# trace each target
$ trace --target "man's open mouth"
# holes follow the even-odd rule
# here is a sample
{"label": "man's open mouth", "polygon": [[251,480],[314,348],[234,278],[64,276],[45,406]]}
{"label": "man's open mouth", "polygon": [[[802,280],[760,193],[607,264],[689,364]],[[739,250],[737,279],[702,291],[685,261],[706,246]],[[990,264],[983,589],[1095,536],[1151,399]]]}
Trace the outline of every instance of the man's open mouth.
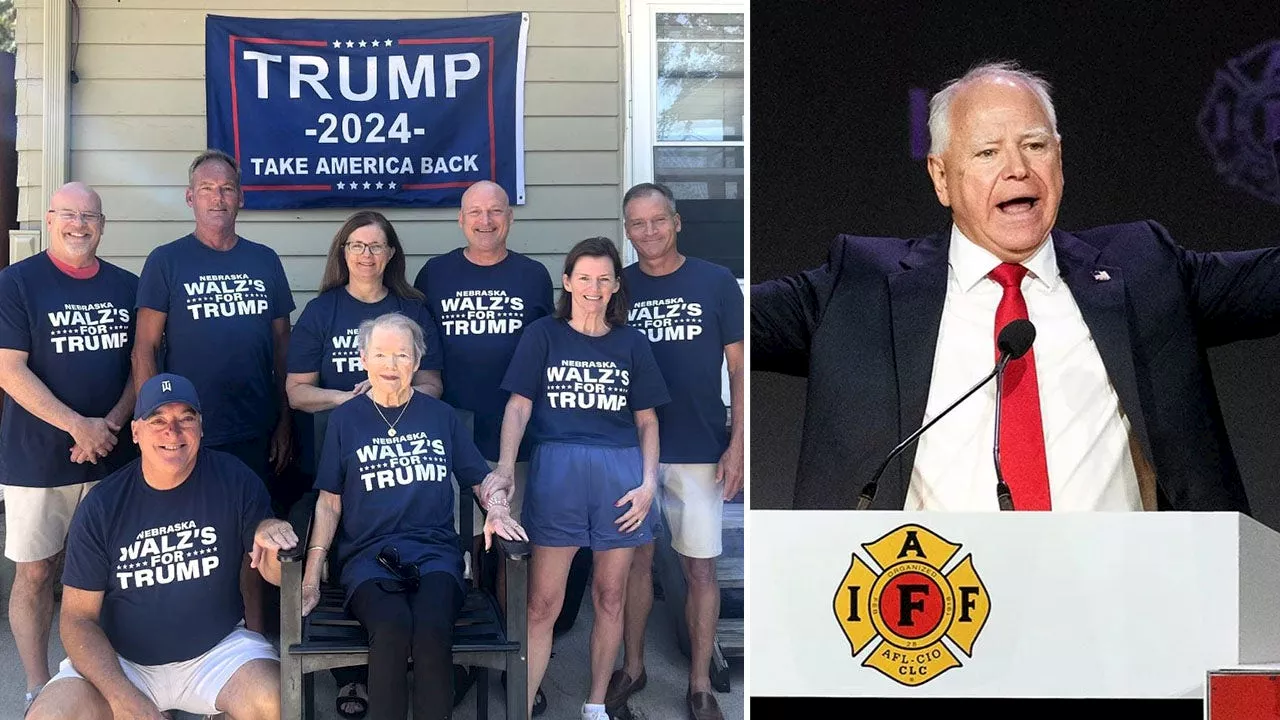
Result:
{"label": "man's open mouth", "polygon": [[997,207],[1001,212],[1009,214],[1019,214],[1031,211],[1038,203],[1039,199],[1031,196],[1021,196],[997,203]]}

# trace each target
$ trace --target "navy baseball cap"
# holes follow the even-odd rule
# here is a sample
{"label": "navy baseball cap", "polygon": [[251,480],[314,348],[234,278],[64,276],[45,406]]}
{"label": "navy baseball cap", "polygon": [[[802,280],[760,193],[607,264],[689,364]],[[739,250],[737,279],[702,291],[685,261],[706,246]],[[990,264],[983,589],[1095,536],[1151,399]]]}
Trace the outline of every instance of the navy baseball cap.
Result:
{"label": "navy baseball cap", "polygon": [[198,413],[201,412],[198,396],[192,383],[185,377],[169,373],[155,375],[145,382],[138,394],[134,410],[134,418],[140,420],[145,419],[150,416],[162,405],[175,402],[185,403]]}

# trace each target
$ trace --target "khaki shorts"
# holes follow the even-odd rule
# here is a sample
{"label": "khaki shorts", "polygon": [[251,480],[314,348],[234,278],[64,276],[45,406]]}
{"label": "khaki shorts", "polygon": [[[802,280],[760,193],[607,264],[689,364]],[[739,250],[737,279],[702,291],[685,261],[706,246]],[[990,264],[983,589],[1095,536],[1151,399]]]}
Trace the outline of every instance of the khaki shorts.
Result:
{"label": "khaki shorts", "polygon": [[714,558],[722,554],[722,535],[723,485],[716,481],[716,464],[663,464],[659,465],[659,491],[656,498],[665,519],[672,547],[678,554],[691,558]]}
{"label": "khaki shorts", "polygon": [[6,535],[5,540],[5,557],[15,562],[34,562],[51,558],[63,549],[74,512],[85,496],[99,481],[52,488],[6,486],[4,490]]}
{"label": "khaki shorts", "polygon": [[[204,654],[190,660],[151,666],[137,664],[117,656],[125,677],[162,711],[175,710],[196,714],[211,715],[222,711],[216,705],[217,696],[238,669],[250,661],[258,659],[279,660],[278,652],[262,635],[240,626]],[[50,684],[65,678],[83,678],[68,658],[62,661],[57,674],[50,680]]]}

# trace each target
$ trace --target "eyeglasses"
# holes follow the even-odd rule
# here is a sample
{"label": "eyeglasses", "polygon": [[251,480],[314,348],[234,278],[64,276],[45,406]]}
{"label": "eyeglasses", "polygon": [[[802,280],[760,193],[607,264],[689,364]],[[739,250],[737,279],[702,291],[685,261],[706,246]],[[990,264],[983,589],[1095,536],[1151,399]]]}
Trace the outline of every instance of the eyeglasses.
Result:
{"label": "eyeglasses", "polygon": [[347,252],[352,254],[361,255],[367,252],[375,256],[380,256],[387,252],[389,246],[385,244],[368,244],[357,242],[348,242],[343,244]]}
{"label": "eyeglasses", "polygon": [[378,585],[383,591],[392,593],[404,591],[413,592],[418,590],[420,579],[419,570],[415,564],[401,564],[398,549],[390,545],[382,547],[377,557],[377,562],[390,572],[397,578],[397,582],[389,583],[382,580],[378,580]]}
{"label": "eyeglasses", "polygon": [[105,217],[102,213],[94,212],[78,212],[67,210],[51,210],[48,211],[51,212],[60,220],[64,222],[74,222],[78,220],[86,224],[93,224],[99,222]]}

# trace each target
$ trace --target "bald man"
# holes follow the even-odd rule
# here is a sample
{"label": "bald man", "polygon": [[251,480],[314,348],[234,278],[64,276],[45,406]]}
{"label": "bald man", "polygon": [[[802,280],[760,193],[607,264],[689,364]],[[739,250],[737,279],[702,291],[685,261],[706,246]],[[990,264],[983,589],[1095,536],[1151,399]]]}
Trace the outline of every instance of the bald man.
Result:
{"label": "bald man", "polygon": [[53,194],[46,216],[49,249],[0,271],[0,386],[6,394],[0,433],[0,480],[5,484],[6,524],[5,555],[18,566],[9,604],[9,621],[26,675],[28,707],[50,677],[47,649],[53,612],[53,577],[74,511],[86,494],[98,481],[133,458],[134,445],[117,437],[130,418],[135,393],[129,380],[134,306],[138,277],[96,256],[106,221],[98,194],[85,184],[73,181]]}
{"label": "bald man", "polygon": [[[506,248],[514,216],[506,191],[499,185],[483,180],[469,187],[462,197],[458,220],[467,245],[429,260],[416,277],[414,285],[425,294],[428,305],[441,332],[444,354],[444,400],[458,410],[465,423],[472,425],[475,443],[492,468],[498,464],[501,422],[509,394],[499,388],[524,326],[553,311],[553,293],[550,272],[539,262]],[[520,449],[515,476],[516,488],[511,500],[511,517],[519,518],[527,472],[529,447],[526,441]],[[484,519],[473,505],[473,535],[483,529]],[[496,577],[500,602],[505,596],[502,574]],[[476,535],[474,558],[480,553],[482,535]]]}
{"label": "bald man", "polygon": [[[513,217],[506,191],[494,182],[482,181],[471,186],[463,195],[458,220],[467,245],[429,260],[416,277],[414,285],[426,295],[427,303],[441,331],[444,353],[444,401],[461,410],[472,424],[475,443],[492,466],[497,464],[501,423],[508,395],[499,387],[524,325],[552,312],[552,286],[549,272],[541,263],[506,248]],[[518,518],[523,487],[522,477],[517,477],[517,493],[512,502],[512,516]],[[483,528],[483,519],[476,513],[474,529]],[[520,462],[527,461],[527,448],[522,448]]]}

